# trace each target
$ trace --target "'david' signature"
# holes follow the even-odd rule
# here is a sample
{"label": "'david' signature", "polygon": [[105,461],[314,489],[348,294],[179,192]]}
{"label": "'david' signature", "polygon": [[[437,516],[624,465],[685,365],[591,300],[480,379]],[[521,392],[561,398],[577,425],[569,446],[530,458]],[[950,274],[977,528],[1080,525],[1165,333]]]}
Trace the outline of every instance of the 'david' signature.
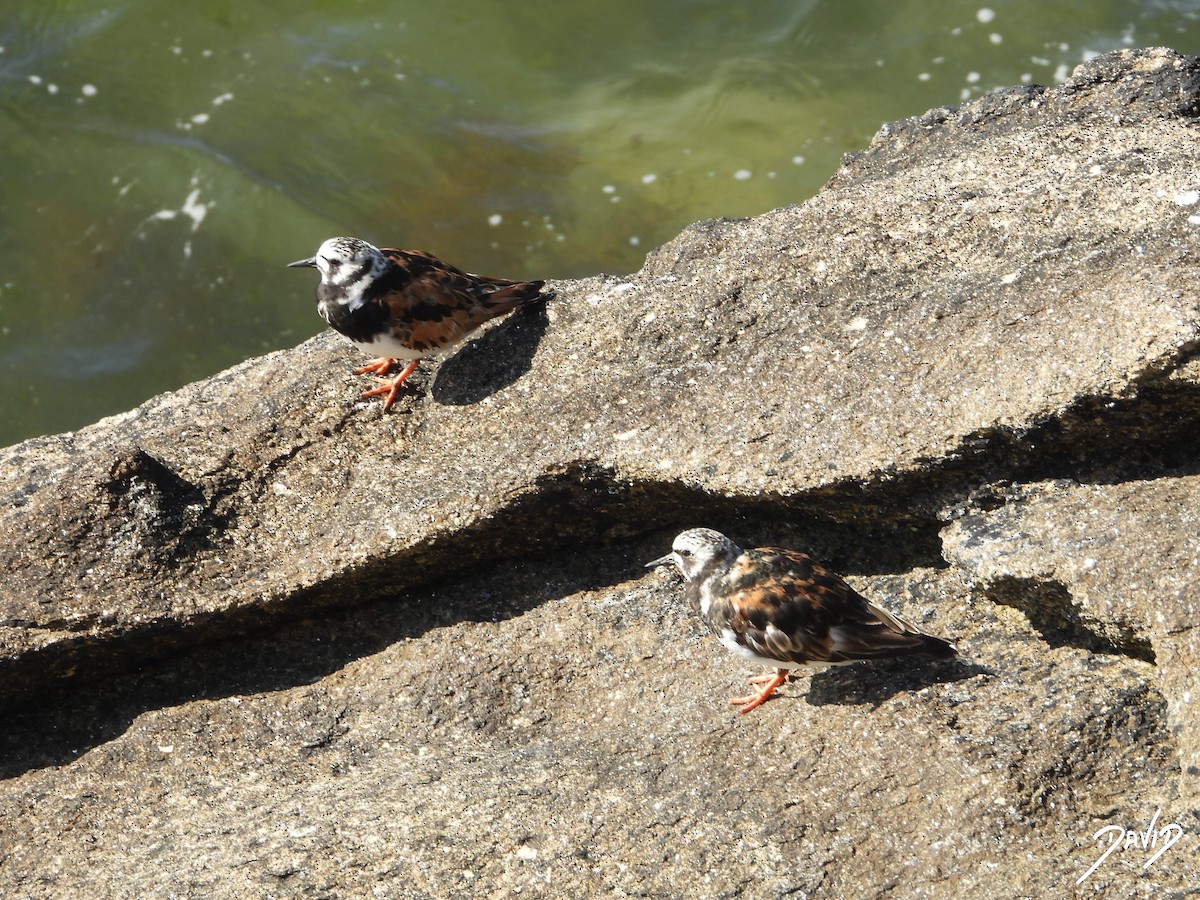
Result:
{"label": "'david' signature", "polygon": [[1161,813],[1161,809],[1155,811],[1148,826],[1142,832],[1116,825],[1104,826],[1095,832],[1093,838],[1102,848],[1101,854],[1089,868],[1077,879],[1076,884],[1081,884],[1118,849],[1139,850],[1149,855],[1142,866],[1143,870],[1147,869],[1184,836],[1183,826],[1173,822],[1160,826],[1156,826]]}

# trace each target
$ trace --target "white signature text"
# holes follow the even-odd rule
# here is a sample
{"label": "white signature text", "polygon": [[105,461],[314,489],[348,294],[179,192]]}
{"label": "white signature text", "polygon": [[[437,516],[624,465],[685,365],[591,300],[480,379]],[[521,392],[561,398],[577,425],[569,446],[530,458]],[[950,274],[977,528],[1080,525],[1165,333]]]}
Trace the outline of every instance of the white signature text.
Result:
{"label": "white signature text", "polygon": [[1077,879],[1076,884],[1081,884],[1118,849],[1127,849],[1138,850],[1150,854],[1142,866],[1146,870],[1163,855],[1167,850],[1181,839],[1184,833],[1182,826],[1173,822],[1156,828],[1162,809],[1157,809],[1145,830],[1137,831],[1117,825],[1104,826],[1094,833],[1093,838],[1103,849],[1098,859]]}

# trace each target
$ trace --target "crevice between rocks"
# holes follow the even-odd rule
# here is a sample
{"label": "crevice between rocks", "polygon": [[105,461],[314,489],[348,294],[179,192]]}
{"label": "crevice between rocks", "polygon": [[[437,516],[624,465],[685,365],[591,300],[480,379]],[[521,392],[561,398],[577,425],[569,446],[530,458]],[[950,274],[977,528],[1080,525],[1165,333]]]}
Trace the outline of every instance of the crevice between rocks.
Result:
{"label": "crevice between rocks", "polygon": [[[1029,428],[996,427],[970,436],[953,455],[906,472],[884,474],[870,482],[848,481],[794,494],[735,498],[677,483],[631,481],[602,466],[581,463],[545,475],[493,516],[282,597],[265,597],[261,603],[179,619],[149,621],[118,631],[83,633],[0,662],[0,706],[20,706],[50,687],[155,663],[155,659],[299,619],[327,609],[352,607],[397,595],[420,586],[461,577],[497,561],[539,558],[634,542],[660,532],[665,542],[676,530],[701,525],[719,528],[746,543],[784,543],[803,548],[845,574],[877,574],[946,566],[938,533],[958,505],[1004,505],[1006,493],[991,486],[1062,478],[1105,483],[1200,472],[1200,383],[1174,378],[1170,370],[1151,373],[1117,398],[1089,397]],[[1049,640],[1152,660],[1150,648],[1131,635],[1112,633],[1070,615],[1070,598],[1059,585],[1013,581],[997,598],[1027,611]],[[130,472],[114,471],[114,491],[146,481],[177,500],[180,511],[212,508],[172,489],[173,482],[144,460]],[[1192,346],[1180,352],[1185,361],[1197,353]],[[621,577],[639,577],[636,566]]]}

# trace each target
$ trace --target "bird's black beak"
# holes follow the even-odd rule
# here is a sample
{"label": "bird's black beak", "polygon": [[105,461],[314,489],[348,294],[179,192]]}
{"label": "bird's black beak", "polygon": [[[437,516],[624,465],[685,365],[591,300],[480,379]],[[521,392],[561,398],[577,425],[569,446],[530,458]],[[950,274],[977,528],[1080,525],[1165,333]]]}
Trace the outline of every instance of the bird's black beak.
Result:
{"label": "bird's black beak", "polygon": [[674,556],[673,552],[645,564],[646,569],[674,563]]}
{"label": "bird's black beak", "polygon": [[311,267],[316,268],[317,264],[316,257],[311,257],[313,258],[304,259],[289,263],[286,267]]}

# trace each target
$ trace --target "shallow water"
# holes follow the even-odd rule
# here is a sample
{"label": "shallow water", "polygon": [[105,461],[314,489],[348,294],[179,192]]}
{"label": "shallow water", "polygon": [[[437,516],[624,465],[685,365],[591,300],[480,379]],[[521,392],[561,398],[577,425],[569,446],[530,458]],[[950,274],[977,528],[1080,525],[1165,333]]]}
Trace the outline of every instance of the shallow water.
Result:
{"label": "shallow water", "polygon": [[835,172],[841,154],[864,147],[880,124],[1020,82],[1056,83],[1086,56],[1124,46],[1169,45],[1184,53],[1200,52],[1200,2],[978,3],[655,0],[648,2],[500,4],[476,0],[447,4],[369,1],[316,4],[91,0],[8,0],[0,27],[0,444],[80,426],[254,355],[295,344],[322,329],[312,301],[313,273],[283,268],[335,233],[431,251],[467,269],[512,277],[563,277],[636,270],[647,252],[699,218],[749,215],[808,198]]}

